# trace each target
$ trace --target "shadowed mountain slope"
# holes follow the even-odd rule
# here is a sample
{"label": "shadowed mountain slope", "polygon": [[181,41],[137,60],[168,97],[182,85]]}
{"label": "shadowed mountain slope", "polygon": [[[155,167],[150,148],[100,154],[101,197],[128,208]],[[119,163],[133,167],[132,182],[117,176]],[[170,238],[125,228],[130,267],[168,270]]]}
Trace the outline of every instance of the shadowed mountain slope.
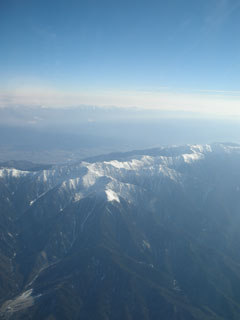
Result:
{"label": "shadowed mountain slope", "polygon": [[218,320],[223,319],[236,320],[240,317],[240,146],[232,144],[213,144],[209,145],[192,145],[119,153],[88,159],[80,163],[43,168],[31,166],[24,171],[13,165],[0,168],[0,299],[1,319],[106,319],[116,320],[125,319]]}

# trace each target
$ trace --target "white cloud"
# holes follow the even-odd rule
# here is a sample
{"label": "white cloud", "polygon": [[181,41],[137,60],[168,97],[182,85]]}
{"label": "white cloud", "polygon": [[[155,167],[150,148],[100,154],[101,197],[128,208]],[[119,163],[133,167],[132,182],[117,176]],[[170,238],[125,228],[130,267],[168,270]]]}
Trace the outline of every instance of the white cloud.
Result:
{"label": "white cloud", "polygon": [[47,107],[65,107],[83,104],[88,105],[129,107],[133,106],[148,109],[152,109],[172,111],[183,111],[200,113],[205,114],[219,115],[240,116],[240,92],[234,91],[208,90],[200,90],[188,93],[179,91],[137,91],[119,91],[115,90],[103,91],[92,91],[90,90],[82,92],[64,92],[50,88],[40,87],[26,87],[0,94],[0,107],[6,107],[12,105],[43,105]]}

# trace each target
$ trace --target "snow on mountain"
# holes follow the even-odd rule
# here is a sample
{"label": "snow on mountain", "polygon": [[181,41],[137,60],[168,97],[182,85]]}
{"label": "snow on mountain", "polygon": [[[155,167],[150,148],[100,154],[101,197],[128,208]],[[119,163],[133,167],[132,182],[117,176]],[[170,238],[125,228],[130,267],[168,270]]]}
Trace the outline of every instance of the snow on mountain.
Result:
{"label": "snow on mountain", "polygon": [[4,169],[0,169],[0,178],[10,178],[8,177],[16,178],[20,178],[26,176],[31,175],[31,172],[19,170],[13,168],[9,169],[11,168],[2,168]]}
{"label": "snow on mountain", "polygon": [[[115,271],[121,267],[124,275],[138,274],[137,279],[147,279],[160,286],[164,285],[171,295],[183,292],[190,297],[195,293],[191,289],[199,285],[194,276],[203,269],[202,276],[214,269],[204,267],[207,260],[211,266],[223,265],[219,260],[225,250],[235,257],[239,252],[239,233],[238,222],[240,177],[239,173],[240,146],[232,144],[214,144],[210,145],[197,145],[177,146],[107,155],[73,164],[54,166],[46,170],[26,171],[10,168],[0,168],[1,199],[2,251],[6,257],[2,265],[6,274],[6,288],[11,281],[15,285],[13,277],[13,266],[22,273],[16,283],[20,283],[21,287],[7,290],[14,293],[2,299],[4,303],[0,312],[10,316],[37,306],[39,302],[44,307],[50,300],[49,309],[51,314],[56,292],[66,280],[68,296],[70,287],[75,293],[76,278],[79,283],[80,297],[84,288],[91,288],[98,283],[101,290],[106,269],[116,282]],[[217,295],[223,291],[225,299],[225,288],[230,288],[230,296],[238,276],[226,277],[227,281],[232,278],[233,283],[224,282],[223,289],[218,290],[217,286],[222,280],[222,269],[214,285]],[[222,253],[211,263],[212,253],[215,249]],[[209,283],[204,282],[202,298],[205,298],[205,289]],[[112,298],[112,284],[108,295]],[[211,281],[215,279],[215,272],[210,277]],[[94,257],[99,254],[101,263]],[[190,274],[189,283],[185,273]],[[236,260],[236,267],[236,271],[240,260]],[[91,282],[84,282],[90,276]],[[230,239],[228,249],[226,239]],[[234,238],[230,236],[235,229]],[[102,250],[109,253],[101,255]],[[205,250],[212,245],[211,251]],[[236,283],[236,291],[240,285]]]}
{"label": "snow on mountain", "polygon": [[115,201],[120,202],[119,198],[117,194],[117,193],[110,189],[108,189],[105,191],[107,196],[108,201]]}
{"label": "snow on mountain", "polygon": [[92,192],[99,193],[105,192],[108,201],[116,200],[118,203],[121,197],[127,201],[134,201],[134,194],[136,189],[143,188],[150,177],[154,177],[160,180],[165,178],[175,183],[180,183],[182,174],[181,169],[182,166],[190,166],[201,161],[210,154],[221,152],[228,154],[230,152],[240,152],[240,146],[229,144],[215,144],[211,145],[189,145],[181,148],[179,153],[173,154],[179,147],[156,149],[154,155],[146,150],[141,154],[137,153],[123,158],[107,161],[97,161],[92,163],[84,161],[73,165],[67,165],[55,166],[50,169],[35,172],[18,170],[13,168],[4,168],[0,169],[0,179],[4,180],[24,178],[28,179],[30,184],[42,184],[41,192],[36,188],[35,194],[29,202],[29,206],[32,206],[52,189],[57,188],[59,192],[67,192],[71,197],[72,201],[79,201]]}

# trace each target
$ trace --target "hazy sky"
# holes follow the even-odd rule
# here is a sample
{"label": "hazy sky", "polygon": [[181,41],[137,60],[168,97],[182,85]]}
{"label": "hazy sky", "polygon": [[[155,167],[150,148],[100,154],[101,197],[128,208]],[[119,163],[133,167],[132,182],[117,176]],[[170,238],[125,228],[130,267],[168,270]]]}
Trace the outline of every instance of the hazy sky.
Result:
{"label": "hazy sky", "polygon": [[240,0],[200,0],[139,1],[59,0],[1,0],[0,5],[0,37],[1,41],[0,60],[0,106],[15,104],[41,104],[53,106],[84,104],[126,106],[134,106],[172,110],[187,110],[204,112],[240,115]]}

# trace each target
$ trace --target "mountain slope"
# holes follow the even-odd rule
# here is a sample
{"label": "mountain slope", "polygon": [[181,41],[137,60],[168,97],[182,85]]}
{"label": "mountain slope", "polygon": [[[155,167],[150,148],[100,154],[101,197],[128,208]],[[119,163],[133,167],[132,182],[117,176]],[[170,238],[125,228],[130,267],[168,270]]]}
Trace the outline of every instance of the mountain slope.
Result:
{"label": "mountain slope", "polygon": [[240,313],[240,146],[231,144],[213,144],[163,148],[102,156],[72,165],[54,166],[44,169],[26,171],[5,167],[0,170],[1,209],[0,224],[1,241],[0,246],[0,288],[1,318],[6,319],[170,319],[176,320],[219,319],[239,319]]}

